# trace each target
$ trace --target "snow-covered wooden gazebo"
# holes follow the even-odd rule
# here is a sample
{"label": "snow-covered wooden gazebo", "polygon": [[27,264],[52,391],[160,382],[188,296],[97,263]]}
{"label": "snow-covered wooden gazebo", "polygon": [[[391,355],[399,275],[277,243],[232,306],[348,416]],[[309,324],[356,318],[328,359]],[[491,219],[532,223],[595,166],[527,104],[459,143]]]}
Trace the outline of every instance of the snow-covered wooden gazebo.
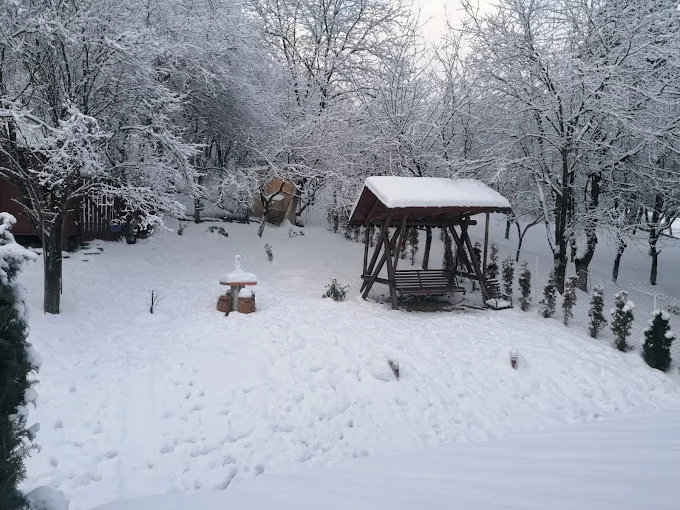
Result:
{"label": "snow-covered wooden gazebo", "polygon": [[[486,256],[488,247],[489,213],[511,213],[510,201],[478,180],[416,177],[374,176],[366,179],[364,186],[350,216],[350,225],[367,227],[366,231],[361,292],[365,300],[375,282],[388,285],[393,308],[398,309],[398,296],[412,294],[445,294],[465,291],[457,283],[456,277],[461,276],[479,281],[482,294],[485,302],[491,298],[491,289],[485,277]],[[454,242],[453,272],[441,269],[415,270],[397,270],[405,239],[406,227],[427,227],[440,228],[448,232]],[[467,228],[476,223],[471,216],[486,213],[485,239],[483,248],[484,260],[480,261],[473,248]],[[369,261],[371,229],[380,228],[380,234]],[[387,266],[387,278],[379,277],[383,266]],[[390,227],[397,227],[391,234]]]}

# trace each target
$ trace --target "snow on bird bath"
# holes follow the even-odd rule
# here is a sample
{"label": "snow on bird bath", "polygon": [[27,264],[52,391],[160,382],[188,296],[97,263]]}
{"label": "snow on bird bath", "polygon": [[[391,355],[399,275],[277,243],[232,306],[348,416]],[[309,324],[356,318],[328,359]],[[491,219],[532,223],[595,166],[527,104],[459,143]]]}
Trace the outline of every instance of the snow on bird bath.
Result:
{"label": "snow on bird bath", "polygon": [[221,278],[221,282],[229,284],[230,283],[241,283],[245,282],[252,283],[257,283],[257,278],[255,274],[243,271],[241,264],[241,255],[235,255],[234,270],[227,274],[225,277]]}

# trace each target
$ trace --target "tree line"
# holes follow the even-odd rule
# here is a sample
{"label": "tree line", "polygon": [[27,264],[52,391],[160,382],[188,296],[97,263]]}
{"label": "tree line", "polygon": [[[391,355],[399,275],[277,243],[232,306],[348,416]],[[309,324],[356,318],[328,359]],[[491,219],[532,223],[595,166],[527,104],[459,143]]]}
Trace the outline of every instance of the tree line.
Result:
{"label": "tree line", "polygon": [[176,193],[220,203],[233,212],[261,200],[265,217],[284,187],[271,191],[271,181],[295,184],[287,216],[292,223],[325,192],[331,195],[335,210],[350,208],[365,177],[376,174],[480,178],[510,198],[515,214],[509,221],[523,237],[528,228],[544,228],[553,255],[556,287],[562,293],[568,264],[574,263],[580,288],[586,289],[589,264],[604,235],[618,247],[616,268],[630,241],[645,236],[651,258],[650,283],[656,282],[661,237],[680,213],[677,196],[680,102],[678,12],[676,3],[666,0],[502,0],[483,10],[469,0],[463,1],[463,19],[434,44],[423,40],[420,14],[405,0],[27,0],[2,3],[0,18],[0,173],[20,189],[20,201],[43,236],[45,269],[45,311],[59,313],[63,220],[79,199],[101,195],[114,196],[124,204],[124,224],[145,226],[160,222],[163,214],[184,215]]}

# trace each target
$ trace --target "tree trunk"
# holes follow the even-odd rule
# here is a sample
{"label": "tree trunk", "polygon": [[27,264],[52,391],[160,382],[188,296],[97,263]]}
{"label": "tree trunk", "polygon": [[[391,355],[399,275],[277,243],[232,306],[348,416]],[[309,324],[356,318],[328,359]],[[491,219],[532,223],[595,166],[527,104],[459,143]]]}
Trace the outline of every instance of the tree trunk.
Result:
{"label": "tree trunk", "polygon": [[[586,250],[582,257],[578,257],[574,260],[577,277],[577,288],[585,292],[588,292],[588,279],[589,265],[593,258],[598,239],[594,231],[590,231],[586,234],[588,235]],[[618,268],[616,270],[618,274]]]}
{"label": "tree trunk", "polygon": [[195,198],[194,201],[194,223],[199,224],[201,220],[200,216],[200,212],[202,208],[202,204],[200,198]]}
{"label": "tree trunk", "polygon": [[44,282],[44,312],[52,314],[60,314],[60,305],[62,274],[62,241],[63,227],[60,220],[57,225],[53,225],[48,235],[43,235]]}
{"label": "tree trunk", "polygon": [[423,258],[422,265],[422,270],[428,270],[429,266],[429,260],[432,241],[432,228],[428,226],[426,229],[426,241]]}
{"label": "tree trunk", "polygon": [[651,272],[650,277],[650,284],[654,286],[656,285],[657,278],[658,262],[658,251],[655,246],[650,249],[650,254],[652,258]]}
{"label": "tree trunk", "polygon": [[515,259],[516,262],[519,262],[520,254],[524,235],[520,235],[518,238],[518,242]]}
{"label": "tree trunk", "polygon": [[505,239],[508,240],[509,240],[510,230],[511,226],[511,222],[509,218],[506,222],[505,233]]}
{"label": "tree trunk", "polygon": [[269,214],[269,210],[265,210],[262,215],[261,222],[258,229],[257,235],[261,238],[263,234],[268,218]]}
{"label": "tree trunk", "polygon": [[614,263],[612,277],[612,281],[616,282],[618,278],[621,258],[627,246],[623,239],[619,237],[619,243]]}

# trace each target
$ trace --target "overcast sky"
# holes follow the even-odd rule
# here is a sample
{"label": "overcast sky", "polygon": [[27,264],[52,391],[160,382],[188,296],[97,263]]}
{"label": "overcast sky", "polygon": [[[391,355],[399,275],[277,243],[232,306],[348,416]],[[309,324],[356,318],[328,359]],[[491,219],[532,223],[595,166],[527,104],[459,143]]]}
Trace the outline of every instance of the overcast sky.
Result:
{"label": "overcast sky", "polygon": [[423,20],[429,19],[423,31],[426,38],[430,40],[436,40],[440,38],[445,29],[447,15],[454,22],[460,18],[460,4],[458,0],[414,0],[414,4],[422,8],[421,14]]}

